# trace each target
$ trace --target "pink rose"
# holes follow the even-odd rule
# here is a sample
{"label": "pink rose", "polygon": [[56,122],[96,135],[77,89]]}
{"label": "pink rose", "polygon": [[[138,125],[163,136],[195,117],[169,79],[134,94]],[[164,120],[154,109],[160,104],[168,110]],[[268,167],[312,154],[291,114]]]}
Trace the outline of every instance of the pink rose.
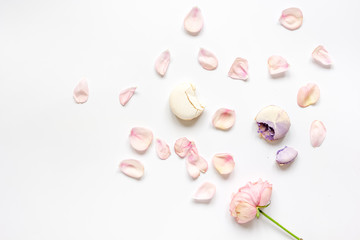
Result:
{"label": "pink rose", "polygon": [[272,190],[272,184],[266,181],[264,183],[260,178],[256,183],[248,182],[247,185],[239,189],[239,191],[235,194],[234,194],[230,204],[230,211],[232,216],[235,217],[238,223],[244,223],[248,222],[252,220],[257,216],[258,212],[258,208],[264,207],[268,205],[270,201]]}

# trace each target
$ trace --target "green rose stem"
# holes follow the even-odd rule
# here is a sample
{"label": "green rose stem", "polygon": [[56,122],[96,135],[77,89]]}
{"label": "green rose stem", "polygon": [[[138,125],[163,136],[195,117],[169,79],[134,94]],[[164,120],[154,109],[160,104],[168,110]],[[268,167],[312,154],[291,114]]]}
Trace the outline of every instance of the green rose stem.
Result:
{"label": "green rose stem", "polygon": [[295,235],[288,230],[280,224],[265,213],[259,208],[258,207],[258,211],[270,220],[281,228],[292,236],[296,239],[298,240],[302,240],[302,238],[300,238]]}

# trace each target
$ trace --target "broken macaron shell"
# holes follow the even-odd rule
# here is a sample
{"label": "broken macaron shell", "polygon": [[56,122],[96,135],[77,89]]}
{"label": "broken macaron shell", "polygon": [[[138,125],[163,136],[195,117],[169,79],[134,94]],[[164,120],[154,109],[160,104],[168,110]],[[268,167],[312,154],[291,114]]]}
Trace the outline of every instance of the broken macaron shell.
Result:
{"label": "broken macaron shell", "polygon": [[277,151],[276,156],[276,161],[280,166],[292,163],[296,158],[298,154],[297,150],[291,147],[285,146],[285,147]]}

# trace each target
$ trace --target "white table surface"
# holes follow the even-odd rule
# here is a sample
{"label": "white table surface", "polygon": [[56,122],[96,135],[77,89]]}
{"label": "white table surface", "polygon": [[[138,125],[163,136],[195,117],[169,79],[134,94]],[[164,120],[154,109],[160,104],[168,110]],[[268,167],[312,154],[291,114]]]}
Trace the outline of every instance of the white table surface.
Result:
{"label": "white table surface", "polygon": [[[247,182],[261,178],[273,184],[272,204],[264,211],[297,234],[305,239],[359,239],[359,193],[360,155],[358,124],[360,120],[359,67],[360,46],[359,23],[360,2],[356,0],[287,1],[283,0],[261,1],[189,1],[106,0],[102,1],[77,0],[48,1],[1,0],[0,8],[0,239],[38,240],[59,239],[183,239],[258,239],[293,239],[263,217],[245,225],[238,225],[230,215],[228,208],[232,193]],[[131,127],[143,126],[152,130],[155,136],[166,140],[172,148],[176,139],[186,136],[197,144],[200,154],[209,161],[209,171],[194,181],[187,174],[184,161],[173,152],[168,160],[162,161],[156,156],[154,143],[145,154],[138,154],[130,148],[128,137]],[[184,81],[193,82],[206,109],[198,120],[186,126],[170,113],[167,97],[173,87]],[[280,143],[272,145],[258,137],[254,117],[260,109],[271,104],[279,105],[288,112],[292,125],[288,134]],[[184,17],[194,5],[200,6],[206,24],[200,35],[195,37],[186,34],[182,25]],[[228,132],[216,130],[211,126],[211,116],[220,107],[234,108],[237,115],[236,125]],[[296,97],[298,89],[310,81],[320,85],[321,97],[317,104],[304,109],[297,106]],[[277,22],[282,10],[293,6],[301,8],[304,15],[303,27],[295,31],[287,31]],[[228,179],[221,178],[210,163],[212,156],[220,152],[232,153],[237,164],[234,171]],[[120,161],[127,158],[139,159],[145,166],[145,176],[139,181],[127,177],[118,171]],[[267,58],[275,54],[285,57],[291,66],[284,78],[272,79],[267,72]],[[209,204],[199,204],[192,201],[191,196],[199,185],[207,180],[217,185],[217,193]],[[250,75],[248,82],[230,79],[227,73],[236,56],[248,59]],[[320,148],[312,149],[309,139],[309,130],[312,120],[322,120],[328,130],[326,139]],[[276,151],[285,145],[298,149],[299,155],[291,167],[280,169],[274,161]],[[219,67],[214,71],[204,71],[197,62],[197,53],[201,46],[215,53],[219,60]],[[325,69],[311,61],[311,52],[320,44],[324,45],[334,60],[333,68]],[[90,95],[88,102],[82,105],[75,104],[72,97],[73,88],[83,76],[89,81]],[[170,49],[172,58],[166,77],[160,78],[154,70],[154,60],[165,49]],[[119,104],[118,95],[121,90],[131,86],[138,86],[136,93],[125,108]]]}

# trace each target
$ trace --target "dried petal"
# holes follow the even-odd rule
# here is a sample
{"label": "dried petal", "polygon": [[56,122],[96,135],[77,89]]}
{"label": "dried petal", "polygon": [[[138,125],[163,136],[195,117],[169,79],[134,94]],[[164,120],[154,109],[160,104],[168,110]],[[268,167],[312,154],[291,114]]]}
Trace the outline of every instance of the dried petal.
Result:
{"label": "dried petal", "polygon": [[142,163],[140,161],[132,159],[126,159],[128,160],[124,160],[120,163],[120,167],[119,165],[121,172],[122,172],[126,175],[133,178],[138,179],[139,179],[143,176],[144,172],[144,167]]}
{"label": "dried petal", "polygon": [[205,182],[199,187],[193,196],[193,199],[200,202],[206,202],[211,200],[215,194],[216,192],[216,186],[213,184],[209,182]]}
{"label": "dried petal", "polygon": [[185,137],[176,140],[174,147],[175,152],[179,157],[183,158],[188,155],[189,150],[192,148],[193,142],[191,142]]}
{"label": "dried petal", "polygon": [[214,127],[222,130],[227,130],[231,128],[234,125],[235,121],[235,111],[233,110],[228,109],[224,108],[219,108],[215,113],[212,120],[212,123]]}
{"label": "dried petal", "polygon": [[208,167],[207,161],[205,159],[198,155],[193,155],[189,154],[186,160],[186,167],[189,174],[193,179],[195,179],[199,177],[201,172],[204,173],[207,171]]}
{"label": "dried petal", "polygon": [[262,109],[257,115],[255,119],[258,126],[258,131],[265,140],[270,141],[276,140],[284,137],[288,131],[291,125],[290,120],[287,113],[282,109],[277,106],[271,105]]}
{"label": "dried petal", "polygon": [[268,65],[269,73],[272,75],[277,75],[283,73],[287,71],[289,67],[289,65],[285,59],[283,57],[279,56],[271,56],[268,60]]}
{"label": "dried petal", "polygon": [[280,166],[291,163],[294,161],[298,154],[298,153],[294,148],[285,146],[285,147],[277,151],[276,157],[276,161]]}
{"label": "dried petal", "polygon": [[160,56],[157,59],[155,63],[155,69],[159,75],[163,77],[166,73],[170,62],[170,54],[169,50],[165,50],[167,51],[162,52]]}
{"label": "dried petal", "polygon": [[321,45],[320,45],[313,51],[312,56],[314,60],[318,63],[323,66],[328,67],[332,65],[332,60],[328,53],[328,51]]}
{"label": "dried petal", "polygon": [[279,20],[281,25],[290,30],[295,30],[299,28],[302,24],[303,20],[303,16],[302,11],[298,8],[289,8],[284,10],[283,10],[282,14]]}
{"label": "dried petal", "polygon": [[200,9],[198,7],[194,7],[188,14],[184,20],[184,27],[187,32],[192,35],[196,35],[202,30],[204,22]]}
{"label": "dried petal", "polygon": [[212,161],[215,168],[221,175],[225,175],[229,174],[234,170],[235,164],[235,163],[232,156],[230,154],[224,153],[218,153],[220,154],[216,154],[213,158]]}
{"label": "dried petal", "polygon": [[320,96],[320,91],[319,86],[313,83],[308,83],[307,85],[300,88],[298,92],[297,98],[297,102],[300,107],[304,107],[303,108],[316,103],[318,100]]}
{"label": "dried petal", "polygon": [[87,102],[89,94],[89,90],[87,80],[84,78],[78,83],[73,92],[73,97],[76,103],[83,103]]}
{"label": "dried petal", "polygon": [[310,130],[310,135],[311,145],[314,147],[319,147],[322,143],[324,140],[326,136],[326,129],[324,125],[321,121],[317,120],[316,120],[312,122]]}
{"label": "dried petal", "polygon": [[119,96],[119,100],[122,106],[125,106],[131,98],[133,95],[136,89],[136,87],[131,87],[126,89],[125,89],[120,92]]}
{"label": "dried petal", "polygon": [[179,85],[171,92],[169,100],[170,107],[173,113],[179,118],[185,120],[191,120],[201,115],[205,107],[201,105],[196,95],[196,87],[189,83],[184,83]]}
{"label": "dried petal", "polygon": [[198,60],[200,64],[204,69],[208,70],[212,70],[216,69],[218,65],[218,61],[215,55],[209,51],[202,48],[201,47],[198,56]]}
{"label": "dried petal", "polygon": [[132,128],[132,129],[129,137],[131,146],[136,150],[142,152],[147,150],[151,143],[153,138],[153,135],[151,131],[145,128],[139,127]]}
{"label": "dried petal", "polygon": [[156,139],[156,151],[159,158],[163,160],[167,159],[171,154],[170,149],[168,145],[166,142],[160,139]]}
{"label": "dried petal", "polygon": [[228,75],[230,78],[243,80],[247,80],[248,78],[248,62],[246,59],[240,58],[236,58],[229,71]]}

